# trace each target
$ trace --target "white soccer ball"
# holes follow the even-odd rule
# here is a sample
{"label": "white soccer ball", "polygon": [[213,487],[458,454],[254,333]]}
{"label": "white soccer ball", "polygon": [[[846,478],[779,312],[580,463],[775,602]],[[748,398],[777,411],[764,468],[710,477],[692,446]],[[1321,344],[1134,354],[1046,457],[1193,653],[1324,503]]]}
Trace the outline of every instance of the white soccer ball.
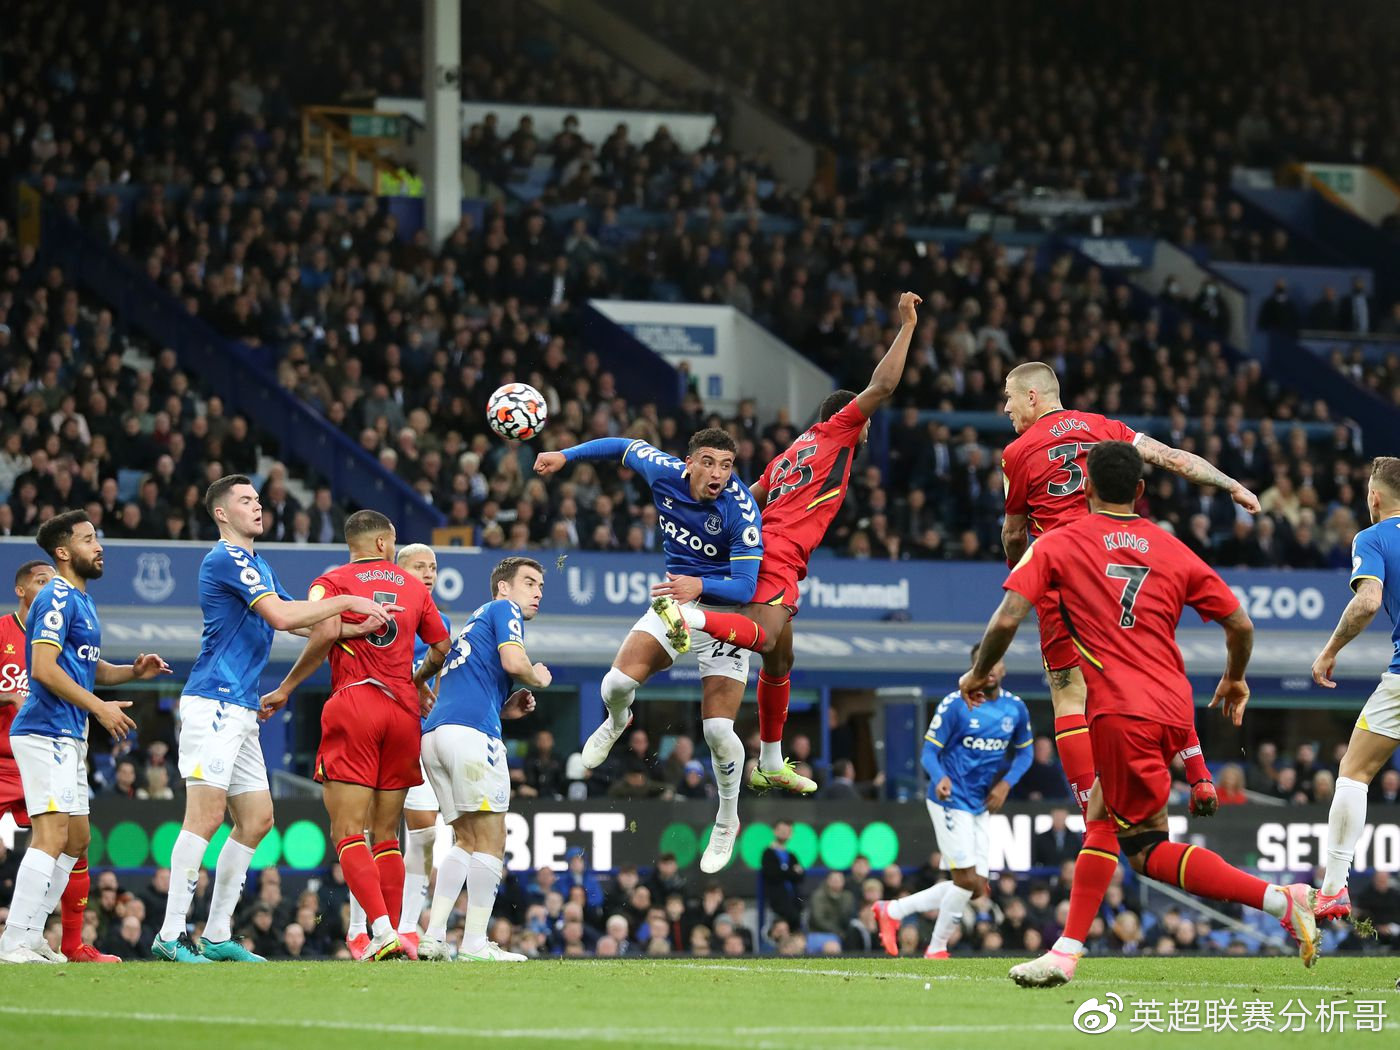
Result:
{"label": "white soccer ball", "polygon": [[491,395],[487,407],[487,417],[490,427],[501,437],[516,440],[527,440],[536,435],[547,420],[548,411],[544,396],[532,386],[522,383],[510,383],[499,388]]}

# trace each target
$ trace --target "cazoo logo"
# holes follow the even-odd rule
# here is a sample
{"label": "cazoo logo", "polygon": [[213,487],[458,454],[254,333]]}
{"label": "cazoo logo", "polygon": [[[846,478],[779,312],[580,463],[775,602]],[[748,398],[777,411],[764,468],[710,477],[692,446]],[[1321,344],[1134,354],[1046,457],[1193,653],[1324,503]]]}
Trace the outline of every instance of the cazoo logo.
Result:
{"label": "cazoo logo", "polygon": [[1325,598],[1317,588],[1307,587],[1296,589],[1292,587],[1257,585],[1242,586],[1234,585],[1230,589],[1240,600],[1245,612],[1254,620],[1290,620],[1294,619],[1317,620],[1325,613]]}

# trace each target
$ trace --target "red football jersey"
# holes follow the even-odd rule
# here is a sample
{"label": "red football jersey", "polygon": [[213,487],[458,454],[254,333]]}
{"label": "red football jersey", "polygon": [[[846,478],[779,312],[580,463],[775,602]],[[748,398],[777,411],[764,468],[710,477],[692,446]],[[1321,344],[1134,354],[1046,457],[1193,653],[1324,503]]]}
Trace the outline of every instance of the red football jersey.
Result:
{"label": "red football jersey", "polygon": [[761,479],[768,491],[767,501],[762,510],[763,535],[766,553],[774,550],[774,541],[798,550],[800,563],[799,580],[806,577],[805,561],[821,541],[844,500],[855,451],[868,418],[853,399],[824,422],[816,424],[801,435],[766,467]]}
{"label": "red football jersey", "polygon": [[1098,442],[1113,440],[1135,442],[1138,434],[1122,422],[1094,413],[1060,409],[1040,417],[1004,450],[1002,460],[1006,514],[1028,515],[1030,535],[1037,537],[1086,515],[1088,508],[1084,490],[1089,450]]}
{"label": "red football jersey", "polygon": [[1061,617],[1079,653],[1088,690],[1087,713],[1090,720],[1108,712],[1180,726],[1194,726],[1194,702],[1175,634],[1185,606],[1191,606],[1207,621],[1225,619],[1241,604],[1221,578],[1175,537],[1138,515],[1092,513],[1035,541],[1003,585],[1034,603],[1046,594],[1058,600]]}
{"label": "red football jersey", "polygon": [[[362,682],[377,685],[404,707],[417,714],[419,710],[418,694],[412,683],[414,642],[415,635],[431,647],[449,636],[428,589],[417,578],[407,575],[396,565],[378,558],[350,563],[331,570],[314,580],[309,595],[312,600],[351,593],[404,608],[383,631],[359,639],[338,641],[330,651],[333,692]],[[346,622],[361,622],[364,617],[346,613]]]}
{"label": "red football jersey", "polygon": [[[16,614],[10,612],[0,620],[0,694],[11,694],[28,695],[28,677],[26,661],[26,630]],[[14,761],[9,735],[11,725],[18,711],[18,706],[10,703],[0,704],[0,760]]]}

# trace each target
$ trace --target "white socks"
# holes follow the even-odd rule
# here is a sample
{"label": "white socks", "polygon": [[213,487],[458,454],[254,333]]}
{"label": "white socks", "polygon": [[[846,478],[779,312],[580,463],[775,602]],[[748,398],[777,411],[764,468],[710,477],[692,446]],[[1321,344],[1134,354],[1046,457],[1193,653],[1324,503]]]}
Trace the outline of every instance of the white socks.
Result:
{"label": "white socks", "polygon": [[1268,885],[1261,906],[1261,910],[1273,917],[1281,919],[1287,912],[1289,901],[1288,893],[1284,887],[1276,885]]}
{"label": "white socks", "polygon": [[199,874],[205,853],[209,844],[207,840],[182,828],[172,849],[170,865],[170,884],[165,918],[159,933],[160,939],[166,941],[174,940],[186,932],[188,912],[197,888]]}
{"label": "white socks", "polygon": [[760,741],[760,749],[758,761],[758,769],[767,772],[775,772],[783,769],[784,765],[782,750],[782,741]]}
{"label": "white socks", "polygon": [[1326,867],[1321,893],[1330,896],[1337,894],[1346,886],[1357,843],[1365,825],[1368,784],[1340,776],[1335,783],[1334,795],[1329,814]]}
{"label": "white socks", "polygon": [[436,827],[408,830],[403,843],[405,878],[399,932],[412,932],[416,930],[426,900],[430,878],[432,845],[436,835]]}
{"label": "white socks", "polygon": [[706,621],[705,613],[693,604],[686,603],[679,606],[682,617],[691,631],[702,631]]}
{"label": "white socks", "polygon": [[901,920],[911,915],[941,910],[948,892],[955,888],[955,883],[948,879],[908,896],[890,901],[887,905],[887,912],[892,919]]}
{"label": "white socks", "polygon": [[1062,936],[1052,945],[1052,950],[1069,955],[1082,955],[1085,950],[1084,944],[1082,942]]}
{"label": "white socks", "polygon": [[707,718],[702,721],[704,737],[711,751],[714,771],[718,787],[719,805],[716,824],[732,824],[738,821],[737,805],[743,766],[744,752],[742,743],[735,732],[733,719]]}
{"label": "white socks", "polygon": [[961,921],[965,905],[972,899],[972,892],[956,886],[952,881],[946,884],[952,887],[946,893],[936,921],[933,935],[927,951],[932,952],[946,951],[949,937],[954,927]]}
{"label": "white socks", "polygon": [[65,890],[73,869],[77,862],[77,857],[62,853],[55,861],[49,887],[44,899],[39,920],[40,929],[47,922],[48,918],[58,908],[62,895]]}
{"label": "white socks", "polygon": [[40,915],[54,872],[55,859],[35,848],[29,848],[24,853],[17,872],[6,929],[0,940],[0,951],[7,951],[33,943],[41,935],[46,914]]}
{"label": "white socks", "polygon": [[446,941],[446,929],[450,916],[469,874],[471,855],[455,844],[438,867],[436,887],[432,899],[429,922],[426,934],[429,938],[442,942]]}
{"label": "white socks", "polygon": [[363,933],[369,933],[369,928],[366,924],[369,919],[352,892],[350,896],[350,928],[345,931],[345,936],[353,940]]}
{"label": "white socks", "polygon": [[601,685],[601,695],[610,717],[614,729],[619,731],[625,728],[630,717],[631,706],[636,690],[640,683],[616,668],[610,668],[603,678]]}
{"label": "white socks", "polygon": [[209,917],[204,932],[205,939],[215,943],[227,940],[231,937],[231,924],[234,911],[241,897],[250,863],[255,851],[253,847],[238,842],[230,836],[226,839],[217,859],[214,882],[211,897]]}
{"label": "white socks", "polygon": [[487,930],[503,868],[501,859],[487,853],[478,851],[471,854],[467,880],[468,902],[461,950],[466,953],[478,952],[485,948],[487,941]]}

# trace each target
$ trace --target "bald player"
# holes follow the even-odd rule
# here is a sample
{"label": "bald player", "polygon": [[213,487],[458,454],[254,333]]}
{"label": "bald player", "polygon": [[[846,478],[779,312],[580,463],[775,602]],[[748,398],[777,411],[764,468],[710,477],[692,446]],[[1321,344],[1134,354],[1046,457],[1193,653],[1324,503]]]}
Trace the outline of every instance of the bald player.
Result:
{"label": "bald player", "polygon": [[[1085,490],[1088,451],[1099,441],[1131,442],[1146,463],[1168,470],[1195,484],[1223,489],[1251,515],[1259,512],[1259,501],[1252,492],[1201,457],[1169,446],[1103,415],[1066,409],[1061,401],[1059,380],[1052,368],[1043,362],[1027,362],[1008,372],[1005,385],[1006,411],[1018,436],[1004,451],[1002,463],[1006,497],[1002,537],[1008,564],[1017,565],[1034,539],[1089,514]],[[1086,688],[1079,665],[1081,652],[1060,618],[1054,596],[1037,604],[1043,661],[1050,681],[1057,746],[1062,766],[1075,799],[1083,812],[1096,775],[1085,714]],[[1191,813],[1204,816],[1215,811],[1215,793],[1197,741],[1180,752],[1192,786]]]}

